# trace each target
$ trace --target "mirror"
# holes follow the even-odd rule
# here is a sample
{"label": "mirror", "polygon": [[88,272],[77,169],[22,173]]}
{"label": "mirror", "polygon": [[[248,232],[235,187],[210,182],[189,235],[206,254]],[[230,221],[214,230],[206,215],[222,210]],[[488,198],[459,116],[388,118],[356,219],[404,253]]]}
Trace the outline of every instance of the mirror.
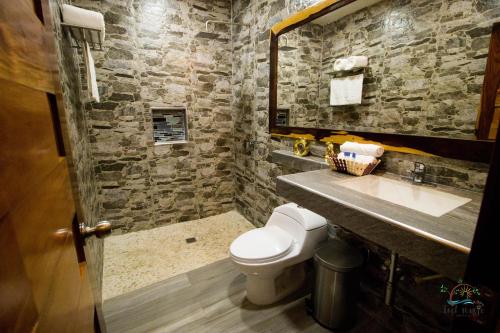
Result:
{"label": "mirror", "polygon": [[[405,134],[470,139],[475,139],[476,118],[480,105],[482,88],[493,22],[486,14],[486,8],[476,5],[474,1],[456,2],[419,1],[357,0],[327,13],[277,36],[277,94],[276,127],[318,128],[351,131]],[[352,80],[353,75],[363,75],[361,102],[347,105],[331,105],[340,102],[331,100],[331,90],[344,84],[355,93],[358,86]],[[350,56],[366,56],[369,64],[364,68],[347,71],[335,71],[334,64],[337,59]]]}

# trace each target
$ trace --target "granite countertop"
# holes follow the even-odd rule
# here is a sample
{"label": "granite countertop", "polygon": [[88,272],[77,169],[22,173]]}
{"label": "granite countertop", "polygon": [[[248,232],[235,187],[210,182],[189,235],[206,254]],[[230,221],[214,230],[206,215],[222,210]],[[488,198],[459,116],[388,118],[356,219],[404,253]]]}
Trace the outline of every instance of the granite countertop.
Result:
{"label": "granite countertop", "polygon": [[[482,197],[481,193],[457,189],[452,187],[436,185],[430,188],[471,199],[471,201],[439,217],[436,217],[377,198],[357,191],[351,190],[337,183],[354,176],[339,173],[326,169],[318,170],[286,175],[278,177],[278,187],[294,188],[298,192],[297,196],[318,196],[318,198],[327,199],[341,205],[397,227],[411,233],[436,242],[464,253],[469,253],[479,212]],[[375,175],[403,181],[401,176],[379,172]],[[336,221],[331,222],[342,225]]]}

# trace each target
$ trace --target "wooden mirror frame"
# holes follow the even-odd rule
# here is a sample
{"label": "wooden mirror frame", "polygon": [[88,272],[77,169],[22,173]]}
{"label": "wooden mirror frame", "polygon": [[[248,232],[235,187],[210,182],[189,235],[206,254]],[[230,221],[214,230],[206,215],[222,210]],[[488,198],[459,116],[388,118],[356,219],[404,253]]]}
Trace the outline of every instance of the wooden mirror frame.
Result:
{"label": "wooden mirror frame", "polygon": [[492,136],[490,132],[494,117],[496,96],[500,79],[500,24],[496,23],[493,29],[483,86],[483,92],[481,96],[481,106],[476,127],[476,139],[461,139],[442,137],[397,134],[391,133],[348,131],[340,129],[311,128],[276,125],[277,112],[278,74],[278,42],[279,36],[349,4],[359,0],[324,0],[305,9],[274,25],[270,32],[270,76],[269,99],[269,132],[274,137],[303,138],[309,140],[338,143],[349,141],[377,143],[383,145],[386,150],[428,156],[436,156],[478,162],[489,163],[495,140],[487,140]]}

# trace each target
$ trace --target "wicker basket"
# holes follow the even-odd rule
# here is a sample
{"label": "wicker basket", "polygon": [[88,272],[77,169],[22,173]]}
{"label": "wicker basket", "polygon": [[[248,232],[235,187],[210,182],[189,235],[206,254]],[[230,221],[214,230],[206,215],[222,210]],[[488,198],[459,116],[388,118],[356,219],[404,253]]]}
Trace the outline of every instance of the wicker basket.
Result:
{"label": "wicker basket", "polygon": [[337,157],[337,154],[329,152],[325,156],[325,160],[332,170],[344,173],[346,173],[358,176],[362,176],[370,174],[381,161],[377,159],[375,163],[365,164],[358,162],[353,161],[340,158]]}

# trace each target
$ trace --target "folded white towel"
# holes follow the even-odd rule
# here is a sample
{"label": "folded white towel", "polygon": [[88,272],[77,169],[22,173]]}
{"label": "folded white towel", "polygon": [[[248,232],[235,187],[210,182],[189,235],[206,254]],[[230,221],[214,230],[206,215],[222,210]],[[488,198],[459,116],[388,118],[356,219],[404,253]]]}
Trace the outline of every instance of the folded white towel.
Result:
{"label": "folded white towel", "polygon": [[334,71],[346,71],[366,67],[368,64],[368,57],[364,56],[352,56],[350,57],[337,59],[334,63]]}
{"label": "folded white towel", "polygon": [[85,63],[87,70],[87,88],[89,92],[91,99],[97,102],[100,102],[99,94],[97,85],[95,68],[94,61],[91,54],[89,45],[85,41],[84,48],[84,53],[83,51]]}
{"label": "folded white towel", "polygon": [[337,105],[344,105],[361,104],[362,98],[362,93],[364,74],[358,74],[360,75],[347,76],[349,77],[336,78],[331,80],[330,95],[330,105],[334,106]]}
{"label": "folded white towel", "polygon": [[345,143],[340,146],[341,153],[342,152],[353,152],[360,155],[379,157],[384,153],[384,148],[378,145],[372,144],[361,144],[359,143],[346,141]]}
{"label": "folded white towel", "polygon": [[349,152],[340,152],[337,156],[338,158],[358,162],[364,164],[368,164],[372,163],[376,161],[376,158],[373,156],[363,155],[355,153]]}
{"label": "folded white towel", "polygon": [[[101,13],[89,10],[66,4],[62,4],[62,10],[63,22],[72,25],[80,26],[99,30],[101,31],[100,35],[102,43],[104,41],[105,29],[105,24],[103,15]],[[92,37],[97,42],[97,33],[92,31]]]}

